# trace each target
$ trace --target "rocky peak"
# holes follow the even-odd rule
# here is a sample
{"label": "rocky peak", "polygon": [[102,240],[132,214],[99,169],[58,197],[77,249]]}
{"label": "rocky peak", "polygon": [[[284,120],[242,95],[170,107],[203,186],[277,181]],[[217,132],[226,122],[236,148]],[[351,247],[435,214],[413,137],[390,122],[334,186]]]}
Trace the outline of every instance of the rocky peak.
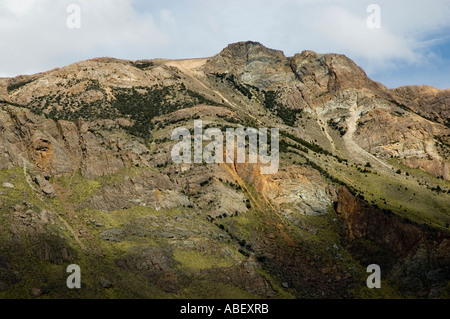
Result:
{"label": "rocky peak", "polygon": [[405,106],[414,112],[430,120],[446,125],[450,128],[450,108],[448,107],[450,104],[450,89],[442,90],[432,87],[423,85],[421,86],[405,86],[390,90],[395,100],[400,104]]}
{"label": "rocky peak", "polygon": [[205,67],[208,73],[232,76],[242,83],[264,89],[268,88],[275,84],[284,83],[286,84],[295,79],[295,77],[290,68],[288,60],[282,51],[267,48],[260,43],[248,41],[249,42],[240,42],[228,45],[222,52],[212,58]]}
{"label": "rocky peak", "polygon": [[210,59],[205,66],[206,73],[227,77],[237,82],[264,90],[276,90],[281,87],[297,87],[292,94],[300,96],[296,99],[307,96],[307,103],[313,107],[317,104],[322,105],[338,92],[349,88],[358,89],[368,89],[380,96],[388,97],[387,89],[382,85],[369,79],[364,71],[345,55],[335,54],[319,54],[313,51],[306,50],[291,57],[286,57],[282,51],[269,49],[258,42],[240,42],[228,45],[222,52]]}
{"label": "rocky peak", "polygon": [[270,49],[257,42],[248,41],[246,42],[239,42],[229,45],[211,60],[211,64],[217,67],[227,67],[222,71],[226,72],[235,69],[239,69],[253,62],[257,61],[265,63],[273,63],[286,62],[287,60],[283,52],[279,50]]}
{"label": "rocky peak", "polygon": [[369,79],[363,69],[356,65],[354,61],[341,54],[320,54],[307,50],[299,54],[295,54],[290,60],[290,65],[298,80],[302,82],[315,96],[332,96],[338,91],[350,88],[357,89],[367,88],[384,95],[385,87]]}

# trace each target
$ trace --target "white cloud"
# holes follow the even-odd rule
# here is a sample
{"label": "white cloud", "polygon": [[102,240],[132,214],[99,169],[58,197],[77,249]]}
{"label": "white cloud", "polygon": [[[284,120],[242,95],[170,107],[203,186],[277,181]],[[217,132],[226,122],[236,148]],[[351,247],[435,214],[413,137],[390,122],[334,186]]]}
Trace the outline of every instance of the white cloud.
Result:
{"label": "white cloud", "polygon": [[[439,61],[446,60],[430,49],[434,44],[450,42],[442,33],[450,28],[450,1],[444,0],[421,1],[415,0],[378,0],[372,1],[350,0],[346,1],[318,0],[240,0],[193,0],[187,1],[133,0],[0,0],[0,74],[11,75],[41,71],[80,60],[100,56],[109,56],[132,59],[162,57],[175,58],[209,56],[218,52],[229,43],[244,40],[260,41],[267,46],[285,51],[288,56],[306,49],[311,49],[320,52],[344,53],[354,59],[369,72],[378,72],[402,65],[425,65],[433,56]],[[81,6],[81,29],[70,29],[66,27],[67,6],[73,3]],[[378,4],[381,9],[381,29],[368,29],[366,23],[368,15],[366,8],[372,3]]]}
{"label": "white cloud", "polygon": [[[394,33],[386,26],[379,28],[367,28],[367,15],[353,13],[341,7],[330,6],[322,10],[322,20],[312,18],[308,23],[314,30],[314,36],[318,37],[322,41],[318,45],[323,53],[331,50],[340,53],[350,54],[353,57],[362,58],[366,63],[366,67],[370,69],[392,66],[392,62],[396,60],[402,60],[405,62],[413,63],[421,60],[421,56],[414,51],[414,42],[413,40]],[[323,23],[323,21],[328,21],[328,23]]]}
{"label": "white cloud", "polygon": [[[7,75],[36,72],[59,66],[82,59],[105,55],[125,58],[129,56],[133,58],[144,56],[143,52],[163,46],[170,41],[165,34],[158,29],[151,14],[140,14],[133,9],[132,1],[110,0],[53,1],[47,0],[6,0],[2,7],[7,8],[0,16],[0,73]],[[78,4],[81,8],[81,29],[69,29],[66,23],[69,14],[66,10],[71,3]]]}
{"label": "white cloud", "polygon": [[39,1],[35,0],[3,0],[0,7],[1,7],[3,12],[7,11],[17,16],[21,17],[30,11],[33,7]]}

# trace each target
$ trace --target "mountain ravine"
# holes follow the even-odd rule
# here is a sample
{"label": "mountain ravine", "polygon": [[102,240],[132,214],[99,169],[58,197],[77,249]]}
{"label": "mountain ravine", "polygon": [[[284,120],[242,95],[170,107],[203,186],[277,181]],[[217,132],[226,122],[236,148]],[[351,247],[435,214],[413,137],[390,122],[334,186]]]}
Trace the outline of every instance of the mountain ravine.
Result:
{"label": "mountain ravine", "polygon": [[[291,57],[253,41],[231,44],[210,59],[127,61],[101,57],[42,73],[0,79],[0,298],[448,298],[450,294],[450,91],[421,86],[390,89],[368,78],[363,70],[345,56],[304,51]],[[170,153],[176,142],[170,138],[175,128],[185,127],[193,132],[194,120],[201,120],[205,128],[279,128],[279,170],[273,174],[261,174],[259,163],[175,164]],[[366,284],[368,265],[379,264],[381,271],[381,289],[369,289]],[[81,266],[81,289],[69,289],[66,284],[68,265]]]}

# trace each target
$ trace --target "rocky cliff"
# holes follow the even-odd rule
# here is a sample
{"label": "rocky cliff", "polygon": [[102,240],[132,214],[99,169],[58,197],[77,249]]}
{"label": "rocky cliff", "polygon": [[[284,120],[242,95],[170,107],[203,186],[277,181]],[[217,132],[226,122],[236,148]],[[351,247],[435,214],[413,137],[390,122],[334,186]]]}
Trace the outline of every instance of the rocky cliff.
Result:
{"label": "rocky cliff", "polygon": [[[336,212],[345,222],[345,232],[350,239],[349,248],[356,255],[363,255],[370,251],[375,254],[371,257],[387,272],[391,272],[395,281],[407,291],[416,291],[420,296],[429,297],[436,297],[439,290],[446,286],[448,280],[449,266],[447,262],[450,254],[450,235],[446,233],[425,231],[416,225],[407,220],[403,220],[389,212],[383,211],[352,195],[346,188],[342,187],[338,193],[338,199],[336,203]],[[368,239],[379,246],[375,249],[361,239]],[[393,255],[396,259],[392,260],[381,254]]]}

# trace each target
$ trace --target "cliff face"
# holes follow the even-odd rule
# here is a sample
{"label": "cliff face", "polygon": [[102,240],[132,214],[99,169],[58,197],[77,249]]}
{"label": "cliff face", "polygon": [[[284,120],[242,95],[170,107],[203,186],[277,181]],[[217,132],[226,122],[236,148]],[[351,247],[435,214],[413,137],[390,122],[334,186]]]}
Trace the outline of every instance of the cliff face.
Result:
{"label": "cliff face", "polygon": [[424,238],[423,233],[416,227],[399,220],[393,216],[388,216],[380,210],[370,205],[366,202],[354,196],[344,187],[339,189],[337,201],[336,211],[338,215],[343,218],[347,226],[346,232],[350,239],[361,238],[368,238],[379,244],[385,246],[401,255],[407,254],[416,249],[418,245]]}
{"label": "cliff face", "polygon": [[397,102],[402,104],[414,112],[430,120],[449,126],[450,111],[448,106],[450,103],[450,90],[441,90],[427,86],[406,86],[390,90],[393,96]]}
{"label": "cliff face", "polygon": [[[57,122],[34,114],[27,109],[21,109],[14,107],[4,107],[0,112],[0,116],[2,135],[2,153],[0,157],[0,161],[3,168],[9,168],[26,165],[27,161],[49,175],[63,175],[81,169],[83,174],[90,179],[117,172],[122,167],[132,164],[133,159],[140,160],[139,149],[129,151],[119,147],[127,142],[116,138],[100,137],[93,134],[89,124],[85,124],[81,121],[76,122],[62,121]],[[98,124],[107,129],[119,126],[120,121],[109,120]],[[119,154],[122,149],[122,155],[114,157],[115,153]],[[103,162],[98,162],[100,157]]]}
{"label": "cliff face", "polygon": [[[383,258],[376,257],[386,273],[391,273],[395,280],[408,291],[415,291],[423,296],[435,296],[436,288],[445,286],[448,276],[450,257],[450,234],[430,232],[429,229],[424,229],[400,219],[396,216],[385,212],[352,195],[346,188],[342,186],[337,193],[336,212],[345,222],[345,232],[351,241],[349,245],[353,251],[365,250],[358,244],[352,244],[356,240],[369,240],[379,245],[386,254],[393,254],[397,260],[388,262]],[[360,254],[356,251],[355,255]]]}
{"label": "cliff face", "polygon": [[[241,297],[246,298],[261,297],[346,298],[366,296],[364,266],[379,262],[386,271],[385,284],[392,289],[373,292],[372,297],[401,296],[431,297],[445,296],[449,246],[449,128],[445,126],[445,91],[409,89],[389,90],[368,78],[362,69],[345,56],[304,51],[291,57],[255,42],[242,42],[230,45],[214,57],[190,60],[152,60],[130,61],[107,58],[92,59],[39,74],[0,80],[0,297],[74,297],[62,286],[66,264],[77,263],[84,269],[85,297]],[[170,153],[176,142],[171,140],[173,130],[182,126],[192,131],[194,120],[202,120],[205,128],[279,128],[280,160],[278,172],[267,175],[261,174],[261,163],[175,164]],[[424,106],[430,101],[442,121],[430,118]],[[414,276],[422,278],[413,285],[407,284]],[[364,196],[366,202],[355,197],[352,193]],[[211,281],[218,288],[211,292]]]}

